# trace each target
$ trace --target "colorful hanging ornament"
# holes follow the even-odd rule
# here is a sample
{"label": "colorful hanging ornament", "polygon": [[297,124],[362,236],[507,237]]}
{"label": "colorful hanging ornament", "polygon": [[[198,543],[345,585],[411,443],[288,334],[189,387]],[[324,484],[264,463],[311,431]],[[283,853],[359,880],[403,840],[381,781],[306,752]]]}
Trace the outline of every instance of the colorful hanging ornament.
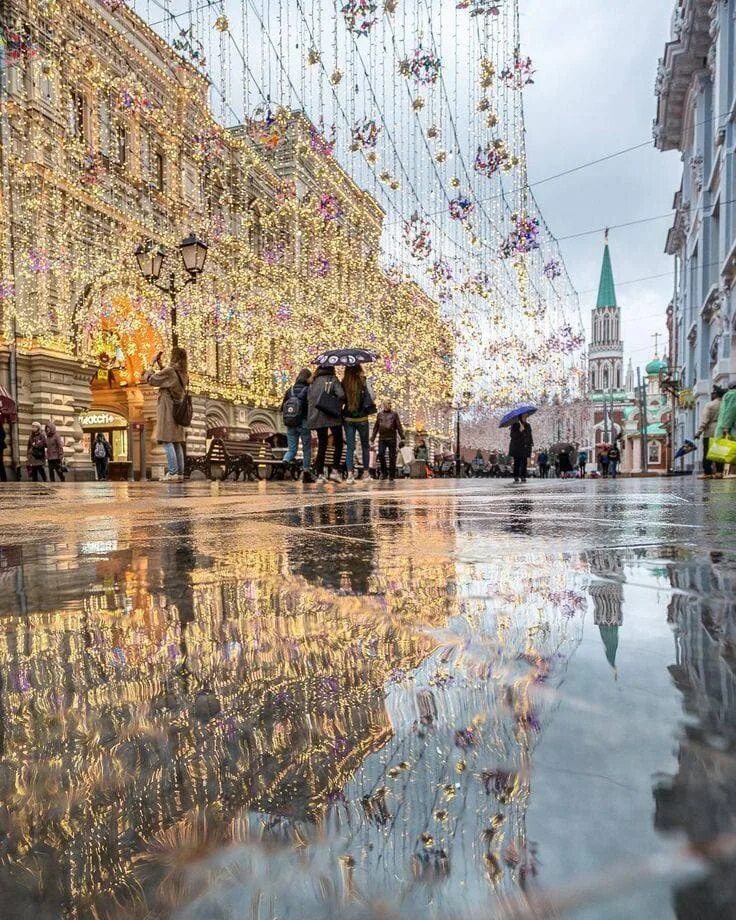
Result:
{"label": "colorful hanging ornament", "polygon": [[465,195],[460,195],[449,201],[449,213],[451,218],[455,220],[465,221],[473,211],[475,206],[469,197]]}
{"label": "colorful hanging ornament", "polygon": [[330,260],[323,254],[317,254],[310,261],[310,272],[313,277],[321,278],[326,276],[329,273],[331,266]]}
{"label": "colorful hanging ornament", "polygon": [[316,126],[310,124],[309,128],[310,140],[310,149],[315,153],[321,156],[332,156],[336,141],[336,125],[331,126],[329,138],[324,131],[324,127],[322,124],[322,131],[318,130]]}
{"label": "colorful hanging ornament", "polygon": [[330,83],[334,86],[338,85],[341,81],[343,77],[343,73],[337,68],[335,68],[329,77]]}
{"label": "colorful hanging ornament", "polygon": [[490,89],[493,85],[495,74],[495,66],[493,61],[488,58],[482,58],[480,62],[480,85],[482,89]]}
{"label": "colorful hanging ornament", "polygon": [[498,16],[500,13],[500,6],[497,0],[460,0],[456,8],[464,10],[469,8],[471,17],[483,15],[488,16]]}
{"label": "colorful hanging ornament", "polygon": [[45,250],[37,248],[32,248],[29,252],[29,267],[31,272],[35,274],[47,274],[51,269],[52,265],[51,260],[48,254]]}
{"label": "colorful hanging ornament", "polygon": [[364,119],[362,123],[357,123],[352,130],[352,139],[351,150],[355,151],[367,148],[375,148],[379,138],[381,130],[375,119]]}
{"label": "colorful hanging ornament", "polygon": [[287,323],[291,320],[292,314],[292,309],[290,303],[282,302],[277,309],[276,316],[277,320],[281,323]]}
{"label": "colorful hanging ornament", "polygon": [[207,63],[203,44],[197,37],[194,31],[194,23],[189,28],[180,30],[178,37],[172,40],[172,47],[197,67],[204,69]]}
{"label": "colorful hanging ornament", "polygon": [[309,48],[307,55],[307,60],[309,65],[315,65],[321,62],[321,53],[315,48]]}
{"label": "colorful hanging ornament", "polygon": [[348,30],[354,34],[361,36],[367,36],[377,21],[376,13],[378,9],[378,3],[373,0],[349,0],[340,8],[342,13]]}
{"label": "colorful hanging ornament", "polygon": [[121,87],[117,98],[118,106],[122,111],[129,113],[145,113],[150,112],[153,108],[153,103],[145,93],[144,89],[139,83],[135,82],[129,85]]}
{"label": "colorful hanging ornament", "polygon": [[453,280],[454,275],[451,264],[446,260],[441,258],[434,261],[430,267],[425,271],[435,285],[442,284]]}
{"label": "colorful hanging ornament", "polygon": [[511,167],[512,159],[504,141],[499,138],[487,144],[485,148],[479,146],[476,155],[474,162],[474,170],[490,179],[500,168],[507,172]]}
{"label": "colorful hanging ornament", "polygon": [[32,40],[31,35],[27,32],[21,32],[5,28],[1,34],[5,45],[7,63],[11,65],[36,59],[39,55],[39,48],[36,42]]}
{"label": "colorful hanging ornament", "polygon": [[214,22],[214,26],[215,30],[221,33],[225,33],[229,31],[229,22],[228,18],[225,14],[221,14],[217,16]]}
{"label": "colorful hanging ornament", "polygon": [[441,61],[438,56],[426,50],[420,45],[415,49],[410,57],[399,61],[399,71],[403,76],[412,78],[417,85],[433,85],[438,79],[441,68]]}
{"label": "colorful hanging ornament", "polygon": [[404,222],[404,239],[413,257],[419,259],[427,258],[432,253],[432,245],[430,232],[428,223],[415,211],[411,216],[409,220]]}
{"label": "colorful hanging ornament", "polygon": [[525,254],[539,248],[539,221],[526,215],[514,214],[511,217],[513,228],[509,234],[502,242],[500,251],[502,258],[508,258],[515,254]]}
{"label": "colorful hanging ornament", "polygon": [[13,281],[9,279],[0,279],[0,301],[7,300],[15,296],[15,285]]}
{"label": "colorful hanging ornament", "polygon": [[330,193],[325,193],[320,196],[318,207],[318,211],[323,220],[328,221],[333,221],[338,219],[344,214],[337,197]]}
{"label": "colorful hanging ornament", "polygon": [[505,66],[500,76],[507,86],[518,89],[534,83],[533,76],[535,72],[531,57],[522,58],[517,55],[512,64]]}
{"label": "colorful hanging ornament", "polygon": [[543,272],[550,281],[553,281],[562,275],[561,263],[557,260],[551,259],[544,265]]}

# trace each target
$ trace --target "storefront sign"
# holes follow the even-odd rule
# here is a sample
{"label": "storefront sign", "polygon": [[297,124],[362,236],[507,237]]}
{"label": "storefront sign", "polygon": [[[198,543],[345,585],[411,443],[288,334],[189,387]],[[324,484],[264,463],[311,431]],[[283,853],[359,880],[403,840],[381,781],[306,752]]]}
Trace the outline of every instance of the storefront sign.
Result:
{"label": "storefront sign", "polygon": [[100,428],[111,429],[127,429],[129,422],[123,417],[113,412],[89,410],[91,411],[81,413],[79,418],[82,429],[96,429]]}

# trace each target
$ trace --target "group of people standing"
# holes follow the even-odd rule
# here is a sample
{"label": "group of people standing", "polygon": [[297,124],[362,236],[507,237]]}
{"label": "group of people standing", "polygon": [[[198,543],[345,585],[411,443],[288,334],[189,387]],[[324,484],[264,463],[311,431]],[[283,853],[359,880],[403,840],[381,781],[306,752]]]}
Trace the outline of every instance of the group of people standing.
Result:
{"label": "group of people standing", "polygon": [[736,439],[736,381],[726,389],[714,384],[710,396],[710,400],[703,409],[700,418],[700,423],[695,435],[696,440],[702,437],[703,447],[703,471],[700,478],[723,478],[724,464],[709,460],[708,456],[711,439],[720,438]]}
{"label": "group of people standing", "polygon": [[[325,482],[329,478],[342,482],[341,468],[343,447],[346,443],[346,465],[348,482],[356,480],[356,448],[359,441],[363,471],[371,468],[371,444],[378,440],[378,459],[381,479],[395,479],[398,447],[404,436],[403,426],[389,399],[383,402],[381,410],[377,409],[373,392],[361,365],[346,366],[342,379],[338,378],[334,365],[320,366],[313,374],[307,367],[300,370],[293,385],[284,393],[281,409],[287,432],[287,450],[283,461],[288,464],[295,462],[301,442],[303,481]],[[313,431],[317,438],[317,455],[312,468],[311,441]],[[326,459],[330,439],[332,443],[331,471],[325,474]],[[370,418],[376,416],[371,433]]]}

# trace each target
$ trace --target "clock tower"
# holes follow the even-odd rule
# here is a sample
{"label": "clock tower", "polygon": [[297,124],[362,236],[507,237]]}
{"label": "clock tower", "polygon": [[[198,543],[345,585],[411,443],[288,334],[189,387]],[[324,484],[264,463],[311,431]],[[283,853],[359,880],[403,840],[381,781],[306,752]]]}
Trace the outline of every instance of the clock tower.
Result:
{"label": "clock tower", "polygon": [[596,307],[592,310],[591,342],[588,355],[588,382],[591,393],[610,393],[623,391],[625,387],[623,364],[623,342],[621,337],[620,310],[617,303],[608,239],[608,233],[606,229],[602,267]]}

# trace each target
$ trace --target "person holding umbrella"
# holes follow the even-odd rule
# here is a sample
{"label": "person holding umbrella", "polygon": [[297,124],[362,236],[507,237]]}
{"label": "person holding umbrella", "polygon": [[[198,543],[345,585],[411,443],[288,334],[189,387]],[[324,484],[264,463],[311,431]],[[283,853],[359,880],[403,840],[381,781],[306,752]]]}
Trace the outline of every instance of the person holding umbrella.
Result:
{"label": "person holding umbrella", "polygon": [[532,429],[528,422],[528,416],[536,412],[536,407],[531,405],[522,405],[504,415],[498,427],[510,427],[510,439],[509,454],[513,459],[513,474],[515,483],[526,482],[527,476],[527,464],[532,455],[533,442]]}

